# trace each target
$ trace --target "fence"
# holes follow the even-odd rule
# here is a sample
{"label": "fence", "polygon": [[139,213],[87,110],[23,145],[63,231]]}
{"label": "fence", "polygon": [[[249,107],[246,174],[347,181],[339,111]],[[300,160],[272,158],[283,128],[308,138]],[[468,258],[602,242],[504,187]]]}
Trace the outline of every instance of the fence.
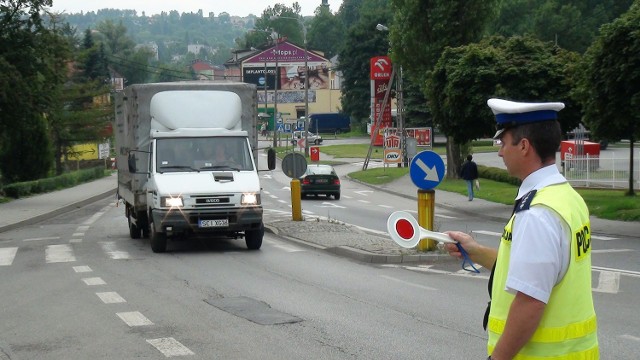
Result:
{"label": "fence", "polygon": [[[591,156],[587,155],[579,157],[565,159],[563,163],[563,170],[565,178],[574,186],[597,188],[612,188],[621,189],[629,187],[629,181],[630,161],[629,157],[623,158],[613,153],[609,155]],[[640,190],[640,152],[634,156],[633,185],[634,189]]]}

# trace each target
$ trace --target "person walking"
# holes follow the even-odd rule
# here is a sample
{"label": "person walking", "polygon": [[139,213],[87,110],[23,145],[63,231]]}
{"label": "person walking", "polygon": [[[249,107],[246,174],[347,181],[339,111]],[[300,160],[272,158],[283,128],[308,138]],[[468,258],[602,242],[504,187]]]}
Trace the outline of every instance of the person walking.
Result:
{"label": "person walking", "polygon": [[[563,103],[523,103],[491,98],[487,103],[496,117],[498,131],[493,138],[502,142],[498,154],[503,160],[509,174],[523,180],[517,195],[513,214],[505,226],[498,249],[481,245],[471,236],[463,232],[453,231],[446,233],[464,248],[472,260],[486,268],[492,268],[489,284],[490,298],[483,325],[488,333],[487,353],[490,359],[599,359],[596,314],[594,308],[591,287],[591,232],[588,208],[582,198],[559,172],[555,162],[555,155],[562,137],[556,114],[565,107]],[[455,244],[446,244],[445,248],[451,256],[462,259],[462,254]]]}
{"label": "person walking", "polygon": [[478,178],[478,171],[477,164],[471,159],[473,158],[471,154],[466,156],[466,162],[462,165],[460,173],[461,178],[464,179],[467,184],[468,197],[468,201],[472,201],[474,197],[474,183]]}

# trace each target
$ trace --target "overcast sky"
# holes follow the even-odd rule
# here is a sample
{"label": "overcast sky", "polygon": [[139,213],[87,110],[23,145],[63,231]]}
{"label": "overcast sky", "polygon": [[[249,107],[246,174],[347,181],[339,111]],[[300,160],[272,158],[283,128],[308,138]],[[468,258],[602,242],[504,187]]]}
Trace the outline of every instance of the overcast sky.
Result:
{"label": "overcast sky", "polygon": [[[205,17],[210,12],[214,12],[216,16],[222,12],[227,12],[231,15],[240,16],[246,16],[250,14],[260,16],[266,8],[275,4],[280,3],[290,7],[294,1],[290,0],[180,0],[176,1],[158,0],[111,0],[107,1],[89,0],[53,0],[52,10],[58,12],[77,13],[81,11],[96,11],[103,8],[126,9],[135,9],[140,16],[143,10],[148,15],[157,14],[163,11],[168,12],[172,10],[176,10],[181,13],[186,12],[196,12],[201,8]],[[314,11],[322,2],[321,0],[298,0],[302,10],[302,15],[307,16],[313,15]],[[330,9],[334,13],[338,11],[343,0],[329,0]]]}

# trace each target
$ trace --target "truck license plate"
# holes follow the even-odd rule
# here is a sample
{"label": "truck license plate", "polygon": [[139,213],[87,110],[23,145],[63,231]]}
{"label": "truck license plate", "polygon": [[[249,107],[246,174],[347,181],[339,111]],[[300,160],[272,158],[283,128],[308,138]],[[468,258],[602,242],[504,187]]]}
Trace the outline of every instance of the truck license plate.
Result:
{"label": "truck license plate", "polygon": [[228,219],[219,219],[215,220],[199,220],[198,226],[201,228],[214,227],[228,227],[229,224]]}

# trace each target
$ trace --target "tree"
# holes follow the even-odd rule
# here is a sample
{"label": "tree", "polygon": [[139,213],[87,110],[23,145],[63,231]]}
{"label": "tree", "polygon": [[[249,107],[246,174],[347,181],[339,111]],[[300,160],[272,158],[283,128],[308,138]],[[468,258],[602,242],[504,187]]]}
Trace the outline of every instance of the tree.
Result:
{"label": "tree", "polygon": [[[376,25],[380,23],[387,23],[391,18],[391,13],[386,0],[365,0],[360,7],[359,20],[348,29],[342,47],[338,53],[340,60],[338,68],[343,73],[342,94],[341,100],[343,112],[348,114],[362,125],[370,116],[370,57],[388,54],[389,48],[387,34],[376,30]],[[346,0],[343,5],[347,4]]]}
{"label": "tree", "polygon": [[640,22],[640,2],[636,1],[629,11],[613,22],[602,26],[599,36],[587,51],[585,58],[583,74],[576,96],[582,103],[584,107],[584,121],[595,136],[612,140],[630,139],[629,187],[626,194],[635,195],[633,185],[634,141],[640,138],[640,87]]}
{"label": "tree", "polygon": [[2,1],[0,3],[0,75],[0,114],[0,168],[5,182],[23,181],[36,179],[47,174],[51,168],[52,159],[44,114],[53,101],[51,94],[52,86],[59,82],[59,67],[58,48],[52,45],[50,41],[56,37],[46,27],[40,14],[47,6],[51,6],[51,0],[19,1]]}
{"label": "tree", "polygon": [[[410,73],[417,77],[416,81],[420,84],[432,112],[435,117],[435,110],[431,107],[436,105],[434,100],[429,98],[427,94],[427,86],[431,71],[446,47],[456,47],[479,41],[485,32],[485,28],[497,11],[498,0],[428,0],[424,1],[404,0],[390,0],[394,11],[394,16],[390,28],[390,37],[393,49],[392,60],[401,64]],[[455,169],[458,169],[462,159],[460,145],[449,140],[447,144],[447,162],[448,176],[457,176]],[[446,122],[451,119],[441,119],[440,123]]]}
{"label": "tree", "polygon": [[318,7],[313,18],[309,23],[309,28],[307,36],[308,48],[311,49],[323,52],[326,58],[330,59],[338,53],[338,49],[341,48],[345,27],[338,17],[338,16],[332,14],[328,8],[324,7]]}
{"label": "tree", "polygon": [[490,24],[490,33],[507,37],[518,35],[532,35],[544,41],[552,41],[561,47],[576,52],[583,53],[591,43],[597,34],[598,29],[601,25],[612,21],[627,10],[634,0],[507,0],[502,2],[498,18]]}
{"label": "tree", "polygon": [[[428,96],[435,124],[457,144],[464,144],[474,139],[493,135],[495,127],[494,117],[486,104],[488,97],[499,97],[519,101],[563,101],[567,107],[560,114],[559,119],[564,132],[574,128],[580,122],[580,109],[571,98],[571,78],[579,58],[578,54],[557,48],[553,43],[544,43],[530,37],[514,37],[506,39],[502,37],[492,37],[477,43],[445,50],[434,68],[428,87]],[[458,176],[452,172],[459,167],[448,170],[448,176]]]}

